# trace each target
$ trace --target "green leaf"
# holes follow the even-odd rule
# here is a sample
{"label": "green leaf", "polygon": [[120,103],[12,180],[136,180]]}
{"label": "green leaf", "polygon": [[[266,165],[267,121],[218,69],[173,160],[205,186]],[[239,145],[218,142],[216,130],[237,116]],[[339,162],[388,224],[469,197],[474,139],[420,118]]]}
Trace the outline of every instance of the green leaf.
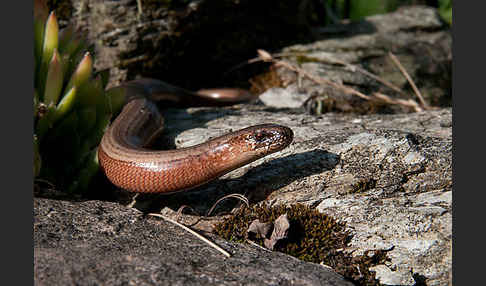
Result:
{"label": "green leaf", "polygon": [[41,0],[34,0],[34,50],[35,60],[39,65],[41,61],[41,54],[44,40],[44,36],[45,24],[48,17],[48,10],[46,2]]}
{"label": "green leaf", "polygon": [[[51,145],[59,143],[63,141],[69,145],[64,145],[66,148],[65,152],[69,153],[73,153],[75,149],[79,148],[78,142],[81,138],[74,138],[78,136],[78,124],[79,120],[78,116],[76,112],[71,112],[59,120],[55,127],[49,135],[47,141]],[[62,146],[55,146],[55,151]],[[65,158],[62,159],[65,160]]]}
{"label": "green leaf", "polygon": [[439,0],[439,5],[438,10],[441,17],[450,25],[452,25],[452,1],[450,0]]}
{"label": "green leaf", "polygon": [[44,37],[41,57],[39,62],[40,66],[38,71],[36,75],[36,81],[35,85],[39,92],[40,100],[44,101],[44,97],[45,82],[47,75],[48,67],[52,57],[54,51],[58,46],[58,34],[59,30],[57,20],[55,16],[54,12],[51,12],[47,20],[44,31]]}
{"label": "green leaf", "polygon": [[97,148],[89,153],[86,159],[73,183],[69,186],[68,192],[72,193],[77,192],[81,192],[87,189],[92,179],[99,169],[99,165],[97,155]]}
{"label": "green leaf", "polygon": [[67,44],[65,49],[63,52],[63,57],[69,60],[64,70],[66,74],[73,74],[78,64],[83,58],[86,51],[87,43],[79,35],[75,34]]}
{"label": "green leaf", "polygon": [[38,91],[34,90],[33,101],[33,109],[34,119],[35,121],[38,115],[36,114],[38,114],[39,102],[37,92]]}
{"label": "green leaf", "polygon": [[82,49],[86,48],[86,43],[83,39],[79,34],[74,34],[66,43],[63,47],[63,53],[64,53],[71,57],[75,57]]}
{"label": "green leaf", "polygon": [[102,114],[101,116],[97,116],[97,120],[96,125],[93,129],[92,134],[91,132],[90,137],[86,138],[87,145],[88,143],[90,147],[98,146],[101,141],[101,139],[104,134],[109,126],[111,119],[111,114],[106,113],[108,114]]}
{"label": "green leaf", "polygon": [[65,63],[67,63],[64,67],[63,72],[64,70],[64,74],[68,74],[70,75],[74,73],[74,71],[77,67],[78,63],[82,60],[84,51],[84,46],[78,38],[75,35],[68,43],[65,49],[62,53],[62,57]]}
{"label": "green leaf", "polygon": [[53,104],[57,104],[58,99],[61,93],[63,82],[62,64],[59,53],[58,54],[57,49],[55,49],[53,54],[52,59],[49,65],[46,82],[44,98],[44,102],[48,105],[52,103]]}
{"label": "green leaf", "polygon": [[439,2],[439,8],[442,9],[452,9],[452,0],[441,0],[437,1]]}
{"label": "green leaf", "polygon": [[101,87],[101,84],[97,84],[95,80],[92,80],[87,82],[79,88],[79,92],[78,101],[77,103],[81,108],[96,107],[98,102],[103,95],[103,91]]}
{"label": "green leaf", "polygon": [[63,117],[73,108],[75,101],[77,88],[76,87],[72,87],[64,96],[59,103],[56,108],[55,116],[54,118],[54,122],[56,122]]}
{"label": "green leaf", "polygon": [[350,5],[350,20],[358,20],[363,18],[369,16],[377,14],[382,14],[391,11],[396,8],[397,4],[397,0],[390,0],[386,1],[380,0],[369,0],[365,1],[359,0],[351,0]]}
{"label": "green leaf", "polygon": [[92,148],[98,145],[104,132],[110,121],[111,117],[109,102],[108,98],[102,87],[101,77],[98,76],[97,78],[91,81],[86,83],[80,90],[78,98],[78,103],[79,108],[95,108],[96,112],[96,122],[94,126],[90,131],[83,139],[87,144],[88,148]]}
{"label": "green leaf", "polygon": [[82,143],[78,131],[79,118],[76,112],[70,112],[53,127],[42,142],[43,159],[48,164],[54,175],[57,179],[54,180],[60,182],[60,186],[65,187],[67,186],[62,182],[70,182],[78,167],[80,154],[81,156],[81,147]]}
{"label": "green leaf", "polygon": [[100,76],[102,84],[103,89],[105,89],[107,85],[109,80],[110,71],[111,70],[107,68],[107,69],[102,70],[95,73],[94,77],[96,78],[96,77]]}
{"label": "green leaf", "polygon": [[93,64],[92,59],[89,52],[86,52],[83,58],[80,63],[79,63],[68,84],[67,85],[66,90],[70,90],[73,87],[79,87],[86,82],[87,82],[91,75],[92,71]]}
{"label": "green leaf", "polygon": [[93,128],[95,127],[97,119],[96,113],[96,109],[93,105],[93,107],[84,108],[78,111],[78,115],[80,120],[79,125],[79,131],[81,138],[83,138],[87,136],[92,132],[93,132]]}
{"label": "green leaf", "polygon": [[59,29],[57,20],[54,11],[52,11],[49,16],[45,27],[43,47],[42,56],[44,62],[48,63],[52,56],[54,50],[58,48],[58,41]]}
{"label": "green leaf", "polygon": [[104,90],[102,81],[101,76],[99,76],[94,79],[94,85],[97,90],[99,90],[99,95],[96,99],[96,104],[97,114],[100,115],[108,113],[111,113],[110,103],[108,97],[107,99],[106,93]]}
{"label": "green leaf", "polygon": [[[96,148],[111,120],[111,99],[106,95],[105,88],[108,84],[109,70],[104,70],[97,73],[93,80],[92,76],[94,59],[85,37],[76,33],[75,29],[71,26],[59,31],[58,23],[54,12],[49,13],[45,0],[34,0],[34,38],[35,76],[33,101],[34,117],[34,164],[33,168],[34,176],[38,175],[50,180],[61,188],[82,190],[87,188],[91,179],[98,170],[97,153]],[[42,165],[40,159],[42,155]]]}
{"label": "green leaf", "polygon": [[450,25],[452,25],[452,8],[445,10],[439,10],[440,15],[444,20],[445,21]]}
{"label": "green leaf", "polygon": [[59,48],[58,49],[61,54],[65,54],[66,52],[67,47],[75,40],[73,40],[74,36],[74,29],[71,25],[61,30],[59,34],[59,45],[58,43]]}

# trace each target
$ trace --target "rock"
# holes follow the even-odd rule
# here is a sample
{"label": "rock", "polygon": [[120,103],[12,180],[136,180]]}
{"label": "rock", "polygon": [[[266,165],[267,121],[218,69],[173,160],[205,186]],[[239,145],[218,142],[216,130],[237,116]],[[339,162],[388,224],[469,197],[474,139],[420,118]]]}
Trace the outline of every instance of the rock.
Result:
{"label": "rock", "polygon": [[308,93],[299,93],[297,86],[293,85],[286,88],[271,88],[266,91],[260,95],[259,99],[267,106],[279,108],[298,108],[302,106],[309,97]]}
{"label": "rock", "polygon": [[372,268],[376,273],[376,277],[379,279],[382,284],[387,285],[404,285],[404,280],[407,285],[415,285],[415,281],[411,273],[403,273],[390,270],[387,266],[383,265],[379,265]]}
{"label": "rock", "polygon": [[[450,31],[441,20],[435,9],[418,6],[402,7],[394,13],[371,16],[361,21],[329,26],[316,31],[317,40],[309,44],[299,44],[286,47],[281,52],[283,59],[317,76],[321,76],[359,90],[368,95],[374,92],[380,92],[395,98],[407,99],[414,96],[411,87],[404,76],[390,58],[388,53],[392,52],[408,72],[427,102],[433,105],[450,106],[452,102],[452,36]],[[401,109],[397,106],[380,106],[324,85],[320,85],[303,77],[297,77],[296,73],[283,67],[277,67],[278,78],[287,85],[298,85],[301,93],[320,95],[327,104],[329,110],[350,111],[364,113],[380,111],[387,112],[395,112]],[[384,85],[361,71],[369,72],[391,83],[405,92],[408,97]]]}
{"label": "rock", "polygon": [[[187,146],[227,132],[261,122],[271,122],[291,127],[296,137],[289,148],[236,170],[209,184],[190,192],[151,198],[153,204],[173,214],[181,205],[189,205],[200,213],[205,213],[219,197],[231,193],[245,193],[253,203],[287,204],[302,203],[314,206],[320,211],[346,222],[354,237],[348,250],[358,255],[369,249],[387,249],[392,262],[374,269],[382,282],[399,280],[399,285],[414,285],[412,277],[425,277],[427,285],[446,285],[450,283],[452,234],[452,128],[441,126],[440,121],[452,119],[451,109],[405,114],[377,115],[326,114],[319,117],[282,111],[259,105],[241,105],[227,108],[193,108],[186,110],[173,109],[166,112],[168,124],[167,137],[172,138],[178,147]],[[319,268],[295,261],[277,253],[261,252],[247,245],[239,245],[217,240],[220,245],[247,260],[220,265],[226,260],[217,253],[163,222],[141,216],[139,212],[113,203],[98,201],[79,203],[35,198],[34,242],[36,282],[79,281],[108,284],[112,281],[127,281],[142,282],[152,275],[156,281],[187,281],[229,284],[240,279],[254,279],[256,284],[276,283],[286,280],[311,285],[319,285]],[[248,271],[232,275],[229,281],[214,271],[221,268],[233,272],[241,267]],[[227,211],[236,205],[231,200],[216,211]],[[265,267],[273,261],[286,269],[274,270]],[[425,160],[407,160],[412,152]],[[411,134],[418,140],[414,143],[406,138]],[[109,190],[101,188],[95,191],[100,194]],[[270,271],[272,278],[265,276],[264,271]],[[259,278],[250,275],[254,271]]]}
{"label": "rock", "polygon": [[95,68],[100,69],[110,68],[110,86],[139,75],[166,80],[170,83],[192,89],[206,88],[227,84],[229,79],[247,81],[248,70],[255,69],[254,65],[243,67],[232,73],[222,74],[235,66],[256,56],[256,48],[265,48],[276,49],[295,41],[296,37],[309,38],[308,20],[313,12],[297,1],[268,1],[264,2],[252,0],[238,1],[142,1],[142,12],[140,15],[136,0],[109,1],[97,0],[79,1],[70,0],[72,9],[70,22],[87,34],[89,39],[95,46],[96,55]]}
{"label": "rock", "polygon": [[[207,109],[171,110],[170,121],[183,123],[170,128],[176,142],[182,142],[178,147],[189,146],[185,142],[197,143],[214,136],[260,122],[273,122],[291,127],[295,134],[294,142],[289,148],[234,171],[220,180],[232,192],[245,193],[256,201],[263,200],[272,204],[286,204],[301,203],[317,206],[318,210],[345,221],[355,234],[349,251],[354,250],[357,254],[369,249],[390,249],[391,264],[386,266],[394,276],[383,281],[394,281],[401,276],[399,285],[414,285],[413,274],[427,277],[427,285],[444,285],[448,283],[451,269],[452,219],[452,127],[443,127],[440,122],[452,119],[451,109],[446,109],[407,114],[379,115],[324,114],[319,117],[273,110],[269,107],[246,105],[236,109]],[[201,200],[195,193],[193,198],[179,196],[173,201],[194,206],[202,212],[224,194],[217,185],[211,184],[201,189],[199,193],[217,194],[215,198]],[[198,126],[203,125],[194,118],[190,119],[188,113],[205,118],[207,128],[185,129],[190,127],[189,121]],[[377,269],[377,277],[387,277],[382,267]]]}
{"label": "rock", "polygon": [[270,285],[352,285],[333,271],[318,264],[306,263],[287,255],[266,251],[252,246],[227,242],[213,236],[212,238],[223,248],[232,253],[232,257],[228,258],[174,225],[158,219],[144,217],[140,212],[113,203],[97,201],[73,202],[35,198],[34,203],[34,284],[39,285],[144,285],[148,284],[165,285],[218,285],[235,284]]}
{"label": "rock", "polygon": [[[383,279],[402,279],[400,285],[414,285],[412,277],[422,275],[427,278],[427,285],[444,285],[448,283],[452,262],[451,252],[452,238],[452,127],[443,127],[440,122],[452,119],[452,109],[446,109],[416,113],[387,115],[324,114],[319,117],[285,111],[259,105],[242,105],[228,108],[193,108],[186,110],[170,110],[166,113],[169,126],[166,135],[176,142],[177,147],[191,146],[231,130],[236,130],[256,123],[271,122],[288,126],[294,131],[295,137],[290,147],[278,153],[259,160],[225,175],[219,180],[188,194],[178,194],[158,200],[160,204],[175,211],[180,205],[189,205],[201,213],[205,213],[217,199],[228,193],[244,193],[254,202],[264,201],[271,204],[287,204],[302,203],[314,206],[320,211],[347,222],[347,227],[355,233],[349,250],[359,254],[369,249],[393,249],[387,253],[392,260],[386,267],[393,273],[393,278]],[[387,277],[382,267],[376,269],[378,277]]]}

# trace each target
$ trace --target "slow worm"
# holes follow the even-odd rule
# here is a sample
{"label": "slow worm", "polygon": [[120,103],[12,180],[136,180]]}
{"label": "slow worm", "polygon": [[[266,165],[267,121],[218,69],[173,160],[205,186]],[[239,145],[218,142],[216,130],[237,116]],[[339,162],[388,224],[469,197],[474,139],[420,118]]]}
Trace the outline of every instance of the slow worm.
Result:
{"label": "slow worm", "polygon": [[200,186],[233,170],[272,153],[282,150],[293,141],[293,133],[290,128],[274,124],[256,125],[215,138],[194,146],[172,150],[149,150],[150,143],[163,131],[164,120],[156,104],[165,104],[165,106],[197,106],[228,105],[246,101],[254,98],[248,92],[238,89],[215,89],[192,92],[152,79],[138,79],[124,84],[126,95],[126,102],[121,112],[106,131],[98,149],[98,158],[103,172],[114,185],[132,192],[147,193],[168,193],[187,190]]}

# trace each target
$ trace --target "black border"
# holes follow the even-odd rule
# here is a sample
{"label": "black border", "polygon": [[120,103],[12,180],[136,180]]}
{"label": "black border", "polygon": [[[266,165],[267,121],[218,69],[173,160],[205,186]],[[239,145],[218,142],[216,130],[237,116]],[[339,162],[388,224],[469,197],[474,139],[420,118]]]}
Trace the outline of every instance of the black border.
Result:
{"label": "black border", "polygon": [[26,285],[33,285],[33,254],[33,132],[33,108],[34,76],[33,69],[34,65],[33,46],[33,0],[29,1],[10,1],[3,6],[1,10],[3,14],[0,21],[2,28],[2,61],[1,100],[2,112],[0,112],[3,125],[2,143],[3,153],[2,161],[4,165],[2,178],[5,183],[1,191],[2,197],[1,211],[2,221],[2,255],[4,262],[2,277],[5,284]]}
{"label": "black border", "polygon": [[466,1],[455,0],[453,4],[453,19],[452,24],[453,46],[453,62],[452,69],[453,81],[452,85],[453,103],[453,188],[453,219],[452,223],[453,233],[452,259],[453,263],[452,273],[452,285],[481,285],[485,284],[483,276],[485,272],[484,265],[484,236],[483,232],[485,216],[484,183],[474,184],[474,180],[480,181],[485,175],[485,167],[475,165],[484,164],[484,145],[481,134],[485,132],[485,104],[484,106],[486,75],[484,68],[486,46],[484,42],[484,9],[480,8],[486,5],[481,1],[475,1],[479,6]]}

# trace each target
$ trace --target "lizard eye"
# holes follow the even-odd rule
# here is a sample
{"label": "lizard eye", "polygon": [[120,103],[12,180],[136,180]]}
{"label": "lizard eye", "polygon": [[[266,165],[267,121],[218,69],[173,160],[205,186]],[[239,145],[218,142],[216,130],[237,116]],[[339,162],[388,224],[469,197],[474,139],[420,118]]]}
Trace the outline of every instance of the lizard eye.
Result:
{"label": "lizard eye", "polygon": [[263,131],[259,131],[261,132],[256,132],[254,135],[254,140],[258,143],[262,143],[272,135],[267,132]]}

